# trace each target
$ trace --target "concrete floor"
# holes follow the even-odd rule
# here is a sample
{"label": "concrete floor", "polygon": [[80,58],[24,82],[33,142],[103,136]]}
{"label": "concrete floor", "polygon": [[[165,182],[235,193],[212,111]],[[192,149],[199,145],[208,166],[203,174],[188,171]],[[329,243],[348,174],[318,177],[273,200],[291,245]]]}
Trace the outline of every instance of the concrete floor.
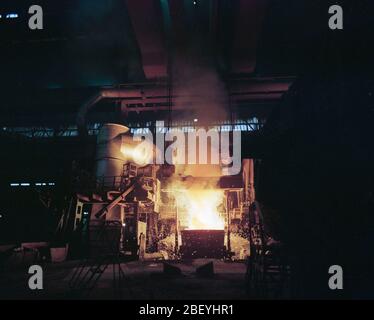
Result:
{"label": "concrete floor", "polygon": [[[205,259],[198,259],[191,261],[169,262],[182,270],[182,275],[168,275],[163,273],[163,263],[158,261],[150,261],[144,262],[136,261],[120,264],[126,276],[123,282],[122,299],[129,300],[142,300],[163,299],[172,300],[195,299],[221,299],[225,300],[238,299],[247,299],[244,280],[246,267],[243,262],[224,262],[219,260]],[[6,270],[0,275],[0,299],[119,299],[119,295],[113,290],[112,267],[108,267],[100,279],[95,288],[89,295],[85,294],[72,292],[67,284],[74,270],[78,264],[78,260],[56,264],[47,264],[43,267],[44,273],[44,290],[29,290],[28,283],[29,275],[26,267],[18,269]],[[209,261],[213,261],[215,274],[212,278],[196,276],[195,270]]]}

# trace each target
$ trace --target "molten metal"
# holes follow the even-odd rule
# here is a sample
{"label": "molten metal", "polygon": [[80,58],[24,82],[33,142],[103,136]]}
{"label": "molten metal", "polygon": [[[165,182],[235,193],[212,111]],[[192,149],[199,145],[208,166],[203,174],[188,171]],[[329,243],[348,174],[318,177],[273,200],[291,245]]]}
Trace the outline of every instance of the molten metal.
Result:
{"label": "molten metal", "polygon": [[207,190],[199,189],[187,189],[182,192],[176,192],[175,195],[179,207],[184,207],[188,215],[188,230],[224,230],[224,219],[220,211],[220,206],[222,206],[224,198],[224,191],[219,189],[211,189]]}

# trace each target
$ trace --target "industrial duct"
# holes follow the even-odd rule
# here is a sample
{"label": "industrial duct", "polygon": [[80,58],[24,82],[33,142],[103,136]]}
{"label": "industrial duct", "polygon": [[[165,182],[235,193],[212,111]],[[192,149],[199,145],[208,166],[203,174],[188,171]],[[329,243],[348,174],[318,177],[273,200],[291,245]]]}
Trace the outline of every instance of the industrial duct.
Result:
{"label": "industrial duct", "polygon": [[[129,102],[127,104],[143,104],[167,102],[170,97],[170,93],[166,84],[147,84],[139,88],[109,88],[101,90],[80,107],[77,116],[77,126],[80,135],[87,135],[86,123],[87,113],[102,100],[107,99],[118,99]],[[278,99],[287,91],[293,80],[290,78],[261,78],[259,79],[251,79],[251,81],[233,82],[229,84],[229,92],[232,102],[236,103],[262,99]],[[200,97],[188,95],[190,96],[173,96],[173,100],[177,99],[180,105],[187,105],[191,103],[200,101]]]}

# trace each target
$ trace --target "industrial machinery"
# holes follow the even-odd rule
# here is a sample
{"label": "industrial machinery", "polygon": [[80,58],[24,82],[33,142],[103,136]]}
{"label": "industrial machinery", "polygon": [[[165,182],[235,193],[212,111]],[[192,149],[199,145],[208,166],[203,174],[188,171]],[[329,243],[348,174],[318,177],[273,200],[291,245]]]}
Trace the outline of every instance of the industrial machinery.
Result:
{"label": "industrial machinery", "polygon": [[[101,129],[97,138],[96,167],[96,180],[94,192],[86,193],[82,190],[78,195],[77,207],[82,206],[89,208],[86,213],[89,217],[88,240],[90,250],[97,250],[97,244],[94,249],[90,240],[95,238],[95,227],[99,221],[118,221],[122,226],[120,241],[120,249],[123,255],[145,259],[149,258],[170,259],[205,257],[218,258],[234,257],[243,259],[248,243],[245,233],[245,224],[242,220],[247,216],[248,206],[254,201],[253,172],[253,162],[250,158],[242,160],[242,170],[237,176],[222,176],[219,165],[182,165],[152,164],[153,152],[139,152],[139,143],[134,142],[127,127],[116,124],[105,124]],[[76,216],[77,224],[80,217]],[[83,210],[76,210],[77,214]]]}

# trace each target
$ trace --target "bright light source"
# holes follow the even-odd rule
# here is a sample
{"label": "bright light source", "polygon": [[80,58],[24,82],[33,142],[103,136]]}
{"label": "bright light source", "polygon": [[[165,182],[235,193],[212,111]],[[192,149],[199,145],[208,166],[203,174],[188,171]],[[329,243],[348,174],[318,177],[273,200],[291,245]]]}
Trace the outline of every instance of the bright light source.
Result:
{"label": "bright light source", "polygon": [[124,223],[121,225],[124,227],[127,225]]}
{"label": "bright light source", "polygon": [[[25,182],[21,183],[10,183],[10,186],[13,187],[26,187],[31,186],[31,183]],[[32,185],[39,186],[53,186],[57,185],[53,182],[47,183],[37,182],[39,183],[35,183]]]}
{"label": "bright light source", "polygon": [[87,215],[89,214],[89,212],[85,212],[82,214]]}
{"label": "bright light source", "polygon": [[140,166],[144,166],[149,164],[153,162],[154,152],[154,145],[150,142],[145,141],[139,142],[141,141],[135,141],[130,137],[123,137],[121,148],[121,151],[125,157],[127,161],[132,162]]}
{"label": "bright light source", "polygon": [[181,192],[177,189],[173,193],[179,208],[180,208],[187,213],[188,229],[191,230],[223,230],[225,226],[225,221],[222,212],[221,206],[223,205],[225,198],[224,191],[221,189],[186,189]]}
{"label": "bright light source", "polygon": [[34,184],[36,185],[34,186],[48,186],[46,185],[51,186],[55,186],[55,183],[54,182],[44,183],[46,182],[41,183],[43,182],[39,182]]}
{"label": "bright light source", "polygon": [[9,13],[11,14],[7,14],[6,17],[8,19],[13,19],[18,18],[18,14],[16,13]]}
{"label": "bright light source", "polygon": [[195,117],[194,122],[198,122],[198,119],[196,118]]}

